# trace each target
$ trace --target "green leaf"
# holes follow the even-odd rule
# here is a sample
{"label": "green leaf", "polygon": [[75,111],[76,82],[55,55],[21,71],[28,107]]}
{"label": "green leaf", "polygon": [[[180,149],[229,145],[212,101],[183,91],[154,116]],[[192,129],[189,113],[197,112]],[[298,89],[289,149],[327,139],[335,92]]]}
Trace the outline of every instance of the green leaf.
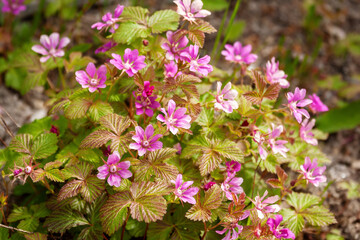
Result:
{"label": "green leaf", "polygon": [[50,133],[46,134],[42,134],[35,138],[31,147],[31,151],[34,158],[37,159],[41,159],[46,158],[56,152],[57,148],[58,148],[57,143],[58,140],[56,134]]}
{"label": "green leaf", "polygon": [[173,157],[177,151],[176,149],[168,148],[162,148],[164,149],[157,150],[150,153],[147,158],[141,159],[139,164],[135,168],[135,175],[136,179],[145,181],[149,180],[152,175],[154,175],[160,179],[169,180],[175,180],[179,172],[176,167],[165,162],[164,161]]}
{"label": "green leaf", "polygon": [[34,217],[32,217],[25,219],[20,221],[20,222],[17,226],[17,228],[25,230],[32,232],[36,230],[39,225],[39,219]]}
{"label": "green leaf", "polygon": [[80,99],[76,99],[69,104],[65,109],[64,113],[66,118],[71,119],[75,119],[85,117],[86,113],[90,107],[92,103],[91,100],[84,98],[78,98]]}
{"label": "green leaf", "polygon": [[246,22],[243,20],[239,20],[241,21],[236,21],[230,26],[231,27],[224,32],[229,32],[228,39],[230,42],[237,41],[241,36],[242,35],[246,25]]}
{"label": "green leaf", "polygon": [[124,192],[118,193],[111,196],[103,206],[100,211],[100,216],[102,224],[102,226],[104,230],[107,234],[111,235],[116,231],[122,226],[128,212],[128,206],[130,206],[131,202],[131,197],[130,192],[126,191]]}
{"label": "green leaf", "polygon": [[98,176],[90,176],[85,179],[83,187],[82,187],[80,192],[82,196],[86,201],[91,203],[97,199],[105,189],[104,181],[98,178],[96,177]]}
{"label": "green leaf", "polygon": [[11,149],[17,152],[25,153],[27,154],[31,154],[31,152],[30,147],[32,142],[33,136],[28,134],[19,134],[12,139],[9,146],[10,148]]}
{"label": "green leaf", "polygon": [[203,2],[204,4],[203,9],[205,9],[211,11],[211,12],[216,11],[221,11],[226,9],[229,3],[225,0],[204,0]]}
{"label": "green leaf", "polygon": [[281,213],[283,216],[283,222],[287,224],[285,225],[296,235],[298,235],[303,229],[305,224],[304,217],[303,219],[302,215],[298,214],[294,211],[289,209],[283,209]]}
{"label": "green leaf", "polygon": [[266,159],[267,160],[263,160],[260,162],[260,166],[262,170],[266,169],[268,171],[272,173],[276,173],[276,166],[278,163],[277,164],[277,159],[273,154],[269,154]]}
{"label": "green leaf", "polygon": [[47,240],[47,235],[42,233],[36,232],[36,233],[30,234],[26,234],[23,236],[27,239],[25,240]]}
{"label": "green leaf", "polygon": [[289,205],[293,206],[297,212],[300,212],[310,207],[310,206],[319,204],[321,200],[321,198],[317,196],[309,194],[292,192],[288,197],[286,201],[287,201]]}
{"label": "green leaf", "polygon": [[301,213],[303,214],[302,215],[310,225],[315,226],[319,226],[323,227],[337,222],[335,218],[333,213],[332,213],[326,208],[322,206],[316,206],[311,208],[310,208]]}
{"label": "green leaf", "polygon": [[205,35],[203,31],[196,29],[192,30],[189,30],[188,32],[188,36],[189,38],[193,43],[197,45],[201,48],[204,46],[205,39]]}
{"label": "green leaf", "polygon": [[162,10],[155,12],[149,19],[148,23],[149,27],[151,27],[153,33],[161,33],[170,30],[175,30],[178,28],[179,22],[179,16],[175,11],[171,10]]}
{"label": "green leaf", "polygon": [[101,127],[108,129],[106,130],[98,130],[92,133],[83,140],[80,145],[80,148],[98,148],[105,144],[109,141],[111,141],[110,147],[112,151],[119,151],[120,154],[124,154],[127,150],[129,144],[131,140],[131,135],[127,133],[123,135],[121,134],[131,125],[131,120],[127,117],[125,118],[119,115],[115,114],[110,114],[99,119]]}
{"label": "green leaf", "polygon": [[195,22],[197,23],[190,24],[189,29],[190,31],[197,30],[210,34],[210,33],[214,33],[218,31],[210,24],[210,23],[200,19],[199,19]]}
{"label": "green leaf", "polygon": [[0,227],[0,239],[5,239],[3,240],[8,239],[9,239],[9,230],[5,228]]}
{"label": "green leaf", "polygon": [[58,169],[52,169],[45,171],[45,176],[51,180],[51,181],[60,182],[64,182],[65,178],[61,171]]}
{"label": "green leaf", "polygon": [[93,121],[97,121],[102,117],[107,115],[111,113],[113,113],[113,109],[110,104],[105,102],[97,101],[91,105],[88,111],[88,113],[90,117]]}
{"label": "green leaf", "polygon": [[44,225],[50,232],[56,232],[63,233],[67,230],[74,227],[84,225],[89,225],[89,222],[84,218],[80,212],[74,210],[67,207],[55,211],[45,220]]}
{"label": "green leaf", "polygon": [[124,20],[132,21],[137,22],[146,22],[146,17],[149,11],[148,9],[140,7],[136,7],[130,6],[129,7],[125,7],[121,16]]}
{"label": "green leaf", "polygon": [[128,22],[124,23],[123,22],[115,32],[113,36],[114,41],[118,43],[125,44],[131,44],[135,39],[140,38],[147,38],[150,34],[150,30],[146,26],[131,22]]}
{"label": "green leaf", "polygon": [[328,133],[336,132],[341,130],[352,129],[360,124],[360,101],[356,101],[339,108],[333,109],[323,114],[318,117],[316,122],[317,128],[324,132],[330,132]]}
{"label": "green leaf", "polygon": [[30,218],[31,216],[31,214],[26,207],[15,207],[12,211],[10,215],[8,216],[7,221],[10,222],[15,222],[23,219]]}

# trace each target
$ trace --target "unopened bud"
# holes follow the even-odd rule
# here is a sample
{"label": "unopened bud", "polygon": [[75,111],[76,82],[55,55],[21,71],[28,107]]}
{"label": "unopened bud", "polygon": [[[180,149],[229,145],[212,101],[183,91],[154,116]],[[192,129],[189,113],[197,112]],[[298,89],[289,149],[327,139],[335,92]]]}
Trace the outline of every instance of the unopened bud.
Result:
{"label": "unopened bud", "polygon": [[291,186],[294,186],[296,184],[296,180],[292,180],[290,183]]}
{"label": "unopened bud", "polygon": [[149,42],[148,40],[144,39],[143,41],[143,45],[146,46],[148,46]]}

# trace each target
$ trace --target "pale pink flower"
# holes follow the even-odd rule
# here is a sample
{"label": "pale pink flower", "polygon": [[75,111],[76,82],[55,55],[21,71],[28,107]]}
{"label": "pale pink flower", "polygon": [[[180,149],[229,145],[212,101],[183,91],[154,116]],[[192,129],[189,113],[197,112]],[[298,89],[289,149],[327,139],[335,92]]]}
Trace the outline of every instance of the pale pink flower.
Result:
{"label": "pale pink flower", "polygon": [[175,188],[174,192],[175,196],[179,198],[182,202],[187,202],[191,204],[196,204],[196,200],[195,199],[193,196],[197,194],[199,190],[199,188],[195,187],[188,188],[193,184],[193,181],[188,181],[184,182],[181,174],[178,174],[176,181],[172,180],[170,181],[175,184]]}
{"label": "pale pink flower", "polygon": [[317,161],[316,157],[312,162],[311,159],[308,157],[305,158],[305,162],[304,164],[300,166],[301,171],[300,171],[303,175],[306,181],[311,183],[315,186],[318,187],[320,183],[325,182],[326,182],[327,178],[325,178],[327,177],[322,175],[326,169],[326,166],[320,167],[318,167]]}
{"label": "pale pink flower", "polygon": [[266,140],[264,136],[259,132],[261,131],[256,131],[254,135],[254,140],[258,145],[258,149],[261,159],[264,160],[267,158],[268,154],[266,150],[265,150],[263,146]]}
{"label": "pale pink flower", "polygon": [[168,42],[165,43],[161,45],[161,48],[167,51],[166,54],[166,59],[171,61],[181,59],[180,54],[186,47],[189,42],[188,38],[186,36],[182,36],[181,38],[176,41],[174,39],[174,35],[175,33],[171,31],[168,31],[166,34]]}
{"label": "pale pink flower", "polygon": [[311,105],[309,107],[314,113],[321,112],[325,112],[329,110],[329,109],[321,100],[316,94],[312,94],[314,95],[309,95],[309,99],[313,100],[312,101]]}
{"label": "pale pink flower", "polygon": [[101,65],[97,70],[95,66],[91,61],[87,66],[86,71],[81,70],[75,72],[76,77],[76,81],[83,87],[81,88],[89,88],[89,92],[93,92],[100,88],[104,88],[106,87],[105,83],[106,79],[106,74],[107,70],[105,65]]}
{"label": "pale pink flower", "polygon": [[226,50],[224,50],[221,52],[224,57],[225,55],[225,59],[231,62],[234,62],[239,64],[243,63],[248,64],[250,64],[256,61],[258,57],[257,56],[256,54],[251,54],[252,47],[251,45],[241,46],[243,45],[239,42],[235,42],[234,45],[226,44],[225,47]]}
{"label": "pale pink flower", "polygon": [[200,0],[192,0],[194,1],[188,0],[175,0],[174,3],[178,6],[177,11],[178,14],[184,17],[184,19],[190,22],[192,22],[196,21],[196,18],[203,18],[207,16],[211,15],[211,12],[202,9],[204,3]]}
{"label": "pale pink flower", "polygon": [[109,50],[117,45],[118,44],[112,41],[110,41],[106,43],[100,47],[95,50],[95,54],[97,54],[101,52],[104,52],[102,53],[109,51]]}
{"label": "pale pink flower", "polygon": [[266,64],[266,75],[267,81],[271,84],[277,83],[283,88],[288,88],[290,85],[288,81],[286,80],[287,76],[284,71],[280,70],[279,69],[279,62],[275,62],[275,58],[274,57],[271,59],[271,63],[269,60]]}
{"label": "pale pink flower", "polygon": [[26,7],[24,3],[24,0],[2,0],[3,6],[1,10],[4,13],[8,12],[14,14],[12,15],[17,15],[21,12],[26,10]]}
{"label": "pale pink flower", "polygon": [[164,65],[165,69],[165,73],[164,74],[166,78],[177,78],[180,74],[181,76],[182,72],[178,72],[178,65],[173,61],[169,62],[171,63],[165,64]]}
{"label": "pale pink flower", "polygon": [[239,236],[243,229],[243,226],[239,225],[238,222],[239,221],[246,219],[250,214],[250,211],[246,210],[244,213],[239,219],[236,219],[236,221],[227,223],[223,223],[224,229],[220,231],[218,230],[215,232],[217,233],[221,235],[222,235],[225,233],[226,233],[225,237],[221,239],[224,240],[235,240],[239,238]]}
{"label": "pale pink flower", "polygon": [[122,14],[124,8],[125,7],[119,4],[118,4],[114,12],[114,15],[111,14],[113,13],[108,12],[102,17],[102,21],[104,22],[98,22],[92,25],[91,28],[95,28],[98,30],[100,30],[104,28],[108,28],[111,27],[111,29],[109,31],[112,33],[116,32],[114,31],[120,26],[117,23],[121,14]]}
{"label": "pale pink flower", "polygon": [[315,124],[315,119],[312,119],[309,123],[307,118],[302,123],[300,129],[300,135],[301,139],[302,139],[306,142],[312,145],[317,145],[318,143],[317,139],[313,137],[315,136],[314,135],[311,131],[313,128]]}
{"label": "pale pink flower", "polygon": [[269,213],[279,212],[281,208],[280,207],[278,204],[273,204],[276,202],[280,199],[279,196],[275,195],[277,196],[268,197],[268,198],[264,200],[264,199],[268,193],[267,189],[262,197],[258,196],[255,197],[255,200],[250,199],[254,204],[259,218],[262,219],[264,218],[264,214]]}
{"label": "pale pink flower", "polygon": [[296,236],[295,235],[292,231],[287,228],[279,228],[280,224],[283,219],[284,218],[280,215],[274,215],[274,220],[273,218],[269,218],[267,221],[267,225],[268,225],[271,231],[277,239],[287,239],[292,238],[290,239],[295,239]]}
{"label": "pale pink flower", "polygon": [[235,89],[231,89],[231,82],[227,83],[223,89],[222,91],[221,89],[222,83],[218,81],[217,84],[217,93],[215,97],[215,102],[214,106],[216,110],[222,110],[227,113],[232,113],[235,108],[236,110],[239,106],[235,99],[237,97],[238,93]]}
{"label": "pale pink flower", "polygon": [[120,187],[121,181],[122,179],[126,179],[132,177],[132,173],[128,170],[130,166],[130,162],[128,161],[120,162],[120,155],[118,151],[114,151],[114,153],[110,155],[109,156],[107,162],[102,166],[98,168],[99,174],[98,172],[97,177],[100,179],[105,179],[108,177],[107,181],[110,186]]}
{"label": "pale pink flower", "polygon": [[288,106],[291,112],[294,116],[296,120],[300,123],[302,122],[302,116],[305,116],[306,118],[310,118],[310,116],[307,110],[303,109],[298,109],[298,107],[304,107],[312,103],[312,100],[308,99],[305,99],[306,95],[306,89],[301,89],[301,90],[297,87],[294,92],[295,93],[289,92],[288,92],[286,96],[288,101]]}
{"label": "pale pink flower", "polygon": [[272,129],[268,129],[269,137],[268,141],[271,148],[274,154],[280,153],[283,157],[286,157],[286,152],[290,151],[289,150],[289,149],[284,146],[288,141],[284,140],[276,140],[281,134],[283,131],[283,127],[284,126],[280,125],[276,127],[275,126],[273,123],[271,123]]}
{"label": "pale pink flower", "polygon": [[125,51],[125,52],[123,57],[124,61],[120,55],[113,53],[112,56],[115,59],[111,59],[110,62],[112,64],[117,68],[120,70],[124,70],[130,77],[134,76],[137,72],[145,67],[146,67],[145,60],[145,56],[139,56],[139,53],[137,49],[133,50],[129,49],[128,47]]}
{"label": "pale pink flower", "polygon": [[230,200],[234,200],[233,199],[232,193],[237,194],[239,194],[243,192],[243,189],[240,185],[242,184],[243,180],[241,177],[235,177],[235,175],[231,175],[233,176],[228,176],[223,183],[222,182],[221,188],[225,193],[226,197]]}
{"label": "pale pink flower", "polygon": [[66,37],[64,37],[60,39],[60,37],[59,33],[53,33],[49,36],[45,35],[41,35],[40,40],[41,45],[34,45],[32,48],[33,51],[40,54],[45,56],[40,58],[40,62],[45,62],[51,57],[55,58],[64,56],[65,53],[62,49],[70,43],[70,39]]}
{"label": "pale pink flower", "polygon": [[198,57],[199,50],[199,46],[195,45],[191,45],[183,51],[181,52],[180,56],[182,56],[186,62],[188,62],[190,66],[189,69],[191,72],[198,73],[201,77],[206,76],[211,72],[213,71],[213,67],[209,64],[210,60],[210,56],[207,55],[201,58]]}
{"label": "pale pink flower", "polygon": [[186,108],[179,108],[175,111],[176,105],[176,103],[171,99],[168,103],[168,111],[166,112],[165,108],[161,108],[161,111],[164,115],[159,114],[156,119],[166,124],[168,130],[175,135],[178,131],[178,128],[189,129],[191,125],[190,123],[191,119],[190,115],[185,115],[186,111],[187,111]]}
{"label": "pale pink flower", "polygon": [[154,151],[158,149],[161,149],[163,146],[162,142],[161,142],[157,140],[163,136],[159,134],[154,135],[154,130],[153,125],[149,124],[144,131],[142,127],[138,126],[135,127],[136,134],[131,138],[135,141],[135,143],[131,143],[129,146],[130,149],[134,149],[138,151],[139,156],[143,156],[147,151]]}

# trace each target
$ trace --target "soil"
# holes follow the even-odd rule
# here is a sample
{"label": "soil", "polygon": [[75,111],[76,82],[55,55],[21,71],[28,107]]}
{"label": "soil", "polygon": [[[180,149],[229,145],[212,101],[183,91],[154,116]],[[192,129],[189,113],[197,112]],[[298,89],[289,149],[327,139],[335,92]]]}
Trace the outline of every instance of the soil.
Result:
{"label": "soil", "polygon": [[[360,5],[358,0],[336,0],[318,1],[316,12],[321,18],[320,25],[311,32],[304,27],[304,20],[307,13],[304,8],[304,4],[316,1],[280,0],[259,0],[253,1],[243,0],[236,20],[244,20],[246,24],[243,34],[239,39],[242,43],[252,44],[255,51],[259,56],[257,63],[261,67],[273,56],[279,57],[283,50],[279,48],[279,42],[284,39],[284,49],[291,50],[292,57],[302,59],[314,51],[314,39],[323,39],[317,59],[311,65],[309,70],[318,73],[314,75],[322,77],[339,74],[346,83],[355,83],[353,76],[360,73],[360,58],[348,54],[341,57],[335,57],[329,50],[340,40],[344,39],[350,33],[360,33]],[[345,239],[354,240],[360,239],[360,198],[348,199],[347,192],[343,187],[341,183],[352,181],[360,184],[360,127],[351,130],[341,131],[330,135],[327,140],[319,145],[332,161],[327,167],[326,174],[328,181],[332,183],[326,191],[324,205],[328,206],[335,215],[338,223],[324,229],[321,234],[314,234],[313,229],[307,229],[302,239],[326,239],[326,234],[337,228]],[[45,99],[42,88],[37,88],[22,96],[4,86],[0,86],[0,114],[13,133],[18,129],[16,123],[20,126],[35,119],[45,116],[47,110],[44,105]],[[85,29],[101,16],[97,9],[90,9],[84,16],[73,35],[80,34],[82,39],[92,31],[77,32],[81,29]],[[309,74],[306,78],[294,77],[290,79],[292,87],[299,85],[307,88],[311,92],[318,92],[318,88],[313,84],[314,74]],[[321,90],[319,94],[326,104],[330,107],[335,107],[339,98],[336,92],[329,90]],[[153,10],[171,7],[175,9],[173,1],[153,0],[144,1]],[[212,12],[211,17],[207,18],[217,29],[225,12]],[[0,137],[4,144],[0,144],[0,148],[9,143],[11,136],[0,126]],[[215,34],[207,36],[205,48],[210,52],[214,43]],[[325,187],[320,188],[312,188],[309,190],[318,195]],[[16,125],[7,115],[4,109],[15,119]],[[358,93],[350,101],[360,99]]]}

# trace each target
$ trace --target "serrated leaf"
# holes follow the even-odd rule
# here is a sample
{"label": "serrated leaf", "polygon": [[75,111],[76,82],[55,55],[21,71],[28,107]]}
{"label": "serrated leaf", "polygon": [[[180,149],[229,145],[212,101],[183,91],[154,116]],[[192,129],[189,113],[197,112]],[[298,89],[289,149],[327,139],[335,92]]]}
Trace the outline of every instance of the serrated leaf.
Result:
{"label": "serrated leaf", "polygon": [[17,228],[32,232],[36,230],[39,225],[39,219],[34,217],[30,217],[28,218],[20,221],[20,222],[17,226]]}
{"label": "serrated leaf", "polygon": [[91,100],[84,98],[78,98],[73,101],[68,105],[66,107],[64,113],[66,118],[71,119],[75,119],[85,117],[86,113],[90,107],[92,103]]}
{"label": "serrated leaf", "polygon": [[136,178],[143,181],[147,181],[153,174],[157,177],[168,181],[175,180],[179,172],[176,167],[165,162],[164,161],[173,157],[177,151],[176,149],[168,148],[162,148],[164,149],[157,150],[150,153],[147,158],[140,160],[140,164],[136,166],[135,174]]}
{"label": "serrated leaf", "polygon": [[211,218],[211,211],[202,207],[202,206],[195,204],[197,205],[193,205],[186,214],[185,216],[189,219],[193,221],[209,221]]}
{"label": "serrated leaf", "polygon": [[45,164],[44,169],[45,170],[50,170],[56,168],[60,168],[58,167],[62,166],[63,163],[59,161],[53,161],[55,162],[50,162]]}
{"label": "serrated leaf", "polygon": [[57,148],[58,148],[57,143],[58,140],[56,134],[50,133],[46,134],[42,134],[38,136],[35,138],[31,147],[31,151],[32,155],[35,159],[41,159],[46,158],[56,152]]}
{"label": "serrated leaf", "polygon": [[28,209],[25,207],[15,207],[12,211],[10,215],[8,216],[7,221],[10,222],[14,222],[31,217],[31,213],[29,213]]}
{"label": "serrated leaf", "polygon": [[194,23],[190,24],[189,29],[190,30],[199,30],[203,32],[208,33],[208,34],[217,32],[217,31],[210,23],[200,19],[199,19]]}
{"label": "serrated leaf", "polygon": [[148,23],[149,27],[151,27],[153,33],[161,33],[170,30],[175,30],[178,28],[179,22],[179,14],[172,10],[162,10],[155,12],[149,19]]}
{"label": "serrated leaf", "polygon": [[93,121],[97,121],[102,117],[107,115],[111,113],[113,113],[113,109],[110,104],[105,102],[97,101],[91,105],[88,111],[88,113],[90,117]]}
{"label": "serrated leaf", "polygon": [[102,226],[104,230],[107,234],[111,235],[116,231],[122,226],[128,212],[128,206],[130,206],[131,202],[131,196],[129,191],[125,191],[125,192],[118,193],[111,196],[103,206],[100,211],[101,215],[100,216],[102,224]]}
{"label": "serrated leaf", "polygon": [[329,210],[322,206],[314,206],[314,207],[307,209],[303,212],[301,213],[302,215],[310,225],[315,226],[319,226],[323,227],[328,225],[330,224],[337,223],[336,218],[335,220],[334,214],[329,211]]}
{"label": "serrated leaf", "polygon": [[23,236],[27,239],[25,240],[47,240],[47,235],[42,233],[36,232],[36,233],[30,234],[26,234]]}
{"label": "serrated leaf", "polygon": [[72,180],[64,185],[61,189],[58,195],[58,200],[61,201],[67,198],[69,198],[77,195],[80,191],[84,184],[85,183],[81,180]]}
{"label": "serrated leaf", "polygon": [[45,171],[45,176],[51,180],[51,181],[60,182],[64,182],[65,178],[61,171],[58,169],[52,169]]}
{"label": "serrated leaf", "polygon": [[188,36],[191,41],[196,45],[198,45],[201,49],[204,45],[205,39],[205,35],[203,31],[196,29],[192,30],[189,30],[188,32]]}
{"label": "serrated leaf", "polygon": [[11,149],[17,152],[25,153],[27,154],[31,154],[31,150],[30,149],[32,142],[33,136],[29,134],[19,134],[12,139],[9,146],[10,148]]}
{"label": "serrated leaf", "polygon": [[164,87],[165,92],[171,92],[179,88],[182,90],[189,100],[193,97],[197,99],[199,99],[199,94],[197,89],[194,83],[197,83],[202,81],[197,77],[192,75],[183,74],[175,78],[171,78],[166,80]]}
{"label": "serrated leaf", "polygon": [[100,179],[95,176],[90,176],[85,179],[84,184],[81,189],[80,192],[80,193],[85,200],[90,203],[97,199],[105,189],[104,181]]}
{"label": "serrated leaf", "polygon": [[131,141],[131,137],[129,134],[121,135],[131,124],[131,120],[127,117],[125,118],[119,115],[115,114],[110,114],[99,119],[99,121],[101,126],[109,130],[98,130],[92,133],[83,140],[80,145],[80,148],[98,148],[103,145],[110,141],[111,141],[110,147],[112,151],[118,150],[120,154],[127,152],[128,145]]}
{"label": "serrated leaf", "polygon": [[113,35],[113,38],[115,42],[123,44],[131,44],[135,39],[140,38],[147,38],[150,34],[150,30],[146,26],[131,22],[121,23],[120,25]]}
{"label": "serrated leaf", "polygon": [[125,7],[121,16],[124,20],[132,21],[137,22],[144,22],[146,21],[146,17],[149,11],[148,9],[136,6],[137,7],[130,6],[129,7]]}
{"label": "serrated leaf", "polygon": [[319,204],[321,200],[321,198],[317,196],[309,194],[292,192],[288,197],[286,201],[287,201],[289,205],[293,206],[297,212],[301,212],[310,207],[311,206]]}
{"label": "serrated leaf", "polygon": [[221,204],[222,200],[221,199],[221,192],[222,192],[220,188],[217,184],[214,184],[210,189],[205,192],[205,197],[203,205],[205,208],[210,210],[218,208]]}
{"label": "serrated leaf", "polygon": [[286,223],[286,227],[287,227],[296,235],[298,235],[303,229],[305,224],[305,220],[304,219],[301,215],[296,213],[295,211],[288,209],[283,209],[282,212],[283,218],[283,222]]}
{"label": "serrated leaf", "polygon": [[45,220],[44,225],[50,232],[56,232],[63,233],[67,230],[76,226],[89,225],[89,222],[84,218],[80,212],[74,210],[67,207],[55,211]]}

